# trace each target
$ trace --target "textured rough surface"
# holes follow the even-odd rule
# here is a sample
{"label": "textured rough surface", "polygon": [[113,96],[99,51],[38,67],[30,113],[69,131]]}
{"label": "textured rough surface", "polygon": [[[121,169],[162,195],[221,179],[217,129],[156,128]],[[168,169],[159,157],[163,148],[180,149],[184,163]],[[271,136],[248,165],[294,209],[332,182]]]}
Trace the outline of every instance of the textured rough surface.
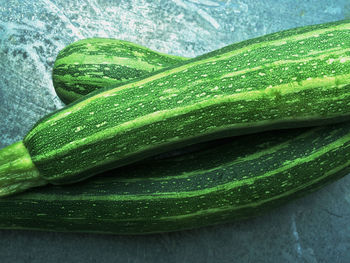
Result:
{"label": "textured rough surface", "polygon": [[[293,27],[342,19],[350,15],[349,0],[272,1],[244,0],[236,1],[190,0],[156,1],[125,0],[119,1],[98,0],[80,1],[62,1],[0,0],[0,120],[0,148],[21,139],[39,118],[63,105],[54,94],[50,75],[55,57],[63,47],[76,40],[93,36],[118,38],[135,42],[153,49],[170,54],[193,57],[234,42]],[[349,262],[350,238],[349,218],[350,214],[350,179],[347,177],[318,192],[257,219],[191,231],[143,237],[129,237],[47,233],[28,231],[0,231],[0,246],[1,262],[45,262],[49,256],[52,262],[60,262],[64,259],[68,262],[109,262],[118,260],[122,262],[235,262],[270,262],[272,258],[276,262]]]}

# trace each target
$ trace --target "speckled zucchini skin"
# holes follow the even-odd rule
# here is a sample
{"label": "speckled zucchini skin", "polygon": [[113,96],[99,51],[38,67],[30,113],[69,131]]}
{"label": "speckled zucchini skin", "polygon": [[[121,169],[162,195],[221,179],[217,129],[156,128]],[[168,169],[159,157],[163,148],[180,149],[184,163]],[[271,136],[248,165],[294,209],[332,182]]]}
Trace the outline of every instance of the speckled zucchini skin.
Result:
{"label": "speckled zucchini skin", "polygon": [[43,178],[54,184],[61,184],[79,181],[96,174],[153,155],[190,144],[223,137],[274,129],[325,124],[349,119],[350,109],[350,21],[342,21],[334,23],[330,23],[294,29],[272,34],[231,45],[185,62],[178,66],[164,69],[145,78],[135,80],[119,87],[102,89],[94,92],[68,106],[41,119],[26,136],[23,141]]}
{"label": "speckled zucchini skin", "polygon": [[187,60],[187,58],[160,53],[128,41],[104,38],[91,38],[77,41],[69,45],[59,52],[54,65],[52,77],[54,86],[57,94],[63,102],[69,103],[97,89],[113,85],[120,85],[129,80],[143,76],[147,74],[176,64],[183,61]]}
{"label": "speckled zucchini skin", "polygon": [[0,228],[21,229],[32,229],[58,231],[107,233],[114,234],[143,234],[183,230],[222,223],[258,215],[289,200],[315,190],[349,173],[350,157],[350,122],[321,127],[273,131],[264,133],[259,136],[248,135],[222,140],[214,148],[193,153],[166,160],[135,164],[117,169],[77,184],[62,186],[50,186],[34,189],[22,194],[0,199]]}

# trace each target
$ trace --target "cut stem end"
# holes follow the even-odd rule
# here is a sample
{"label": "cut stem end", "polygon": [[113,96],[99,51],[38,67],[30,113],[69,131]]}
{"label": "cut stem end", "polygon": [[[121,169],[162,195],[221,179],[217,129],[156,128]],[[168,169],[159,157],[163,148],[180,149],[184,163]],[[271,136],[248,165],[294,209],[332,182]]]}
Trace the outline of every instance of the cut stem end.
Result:
{"label": "cut stem end", "polygon": [[43,179],[42,179],[38,170],[32,161],[28,151],[21,140],[0,150],[0,197],[7,196],[13,194],[18,193],[30,188],[47,184],[47,182]]}

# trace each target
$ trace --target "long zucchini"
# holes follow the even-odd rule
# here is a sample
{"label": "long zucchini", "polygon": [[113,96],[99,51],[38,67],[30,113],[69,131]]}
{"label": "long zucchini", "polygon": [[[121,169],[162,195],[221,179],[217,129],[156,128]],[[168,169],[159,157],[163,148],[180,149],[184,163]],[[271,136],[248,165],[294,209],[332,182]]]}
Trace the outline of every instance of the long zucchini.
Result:
{"label": "long zucchini", "polygon": [[107,233],[116,234],[142,234],[182,230],[228,222],[261,214],[290,200],[315,190],[349,173],[350,161],[350,122],[333,125],[311,128],[284,130],[261,133],[261,136],[247,135],[226,139],[215,148],[180,156],[176,158],[123,167],[79,183],[65,186],[49,186],[30,190],[24,193],[0,199],[0,228],[17,229],[31,229],[55,231]]}
{"label": "long zucchini", "polygon": [[113,85],[120,85],[129,80],[140,77],[144,77],[146,74],[171,66],[178,64],[180,62],[187,60],[187,58],[160,53],[128,41],[114,39],[100,38],[91,38],[77,41],[69,45],[59,52],[54,65],[52,77],[54,86],[57,94],[63,102],[69,103],[88,94],[97,89]]}
{"label": "long zucchini", "polygon": [[[348,20],[287,30],[231,45],[196,58],[185,61],[178,66],[164,69],[145,78],[132,81],[115,88],[102,88],[49,115],[38,121],[21,142],[6,148],[0,153],[0,171],[2,186],[0,193],[4,195],[36,185],[41,185],[48,182],[54,184],[65,184],[79,181],[107,170],[125,165],[144,158],[186,145],[219,138],[281,128],[321,125],[348,120],[350,111],[350,21]],[[17,159],[24,159],[29,162],[24,166],[18,163]],[[9,156],[10,164],[2,156]],[[9,171],[13,172],[16,176],[10,176]]]}

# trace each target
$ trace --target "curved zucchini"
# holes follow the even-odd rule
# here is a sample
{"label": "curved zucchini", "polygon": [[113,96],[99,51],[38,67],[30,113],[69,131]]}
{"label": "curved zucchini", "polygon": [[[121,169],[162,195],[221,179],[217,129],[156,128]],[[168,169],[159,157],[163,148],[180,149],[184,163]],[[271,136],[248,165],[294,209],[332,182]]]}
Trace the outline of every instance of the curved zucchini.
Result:
{"label": "curved zucchini", "polygon": [[6,198],[0,199],[0,228],[79,232],[88,232],[118,234],[142,234],[175,231],[223,223],[258,215],[290,200],[315,190],[349,173],[350,157],[350,122],[334,125],[311,128],[284,130],[262,133],[261,136],[247,135],[224,140],[215,148],[161,161],[122,167],[80,183],[66,186],[50,186],[39,188]]}
{"label": "curved zucchini", "polygon": [[[44,181],[54,184],[65,184],[79,181],[107,170],[122,166],[153,155],[192,144],[224,137],[282,128],[321,125],[348,120],[350,115],[350,21],[341,21],[292,29],[237,43],[184,62],[177,66],[158,71],[145,78],[132,81],[118,87],[102,88],[49,115],[38,121],[25,137],[22,146],[27,149],[34,166],[39,172],[38,181]],[[2,166],[0,161],[0,170],[6,171],[6,164]],[[7,175],[2,180],[7,182],[11,176]]]}
{"label": "curved zucchini", "polygon": [[54,86],[57,94],[62,101],[67,104],[90,93],[94,90],[113,85],[120,85],[129,80],[144,76],[149,73],[171,66],[178,64],[180,62],[187,60],[187,58],[160,53],[128,41],[104,38],[91,38],[77,41],[69,45],[59,52],[54,65],[52,77]]}

